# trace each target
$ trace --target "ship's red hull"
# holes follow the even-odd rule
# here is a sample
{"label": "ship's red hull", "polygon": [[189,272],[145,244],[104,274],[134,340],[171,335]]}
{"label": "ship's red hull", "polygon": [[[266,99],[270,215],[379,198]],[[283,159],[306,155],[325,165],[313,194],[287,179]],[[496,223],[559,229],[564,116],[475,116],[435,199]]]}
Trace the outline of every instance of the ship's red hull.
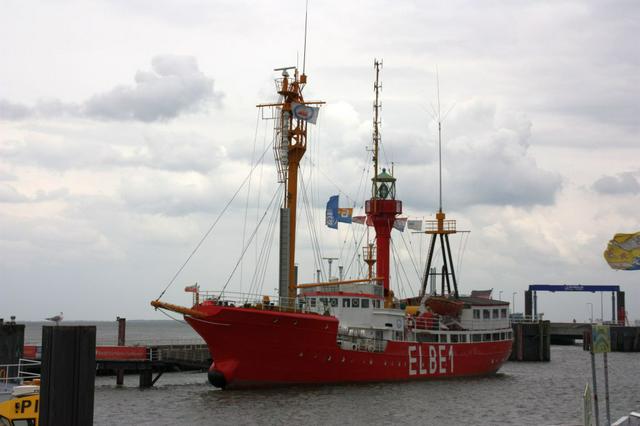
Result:
{"label": "ship's red hull", "polygon": [[383,352],[343,349],[337,345],[338,320],[334,317],[309,314],[277,312],[272,311],[219,306],[202,306],[197,309],[206,314],[206,318],[198,319],[187,315],[186,320],[201,335],[208,345],[213,361],[209,374],[216,374],[220,380],[218,385],[228,388],[297,384],[408,380],[486,375],[495,373],[509,356],[511,349],[511,340],[487,342],[459,343],[423,343],[403,341],[389,341]]}

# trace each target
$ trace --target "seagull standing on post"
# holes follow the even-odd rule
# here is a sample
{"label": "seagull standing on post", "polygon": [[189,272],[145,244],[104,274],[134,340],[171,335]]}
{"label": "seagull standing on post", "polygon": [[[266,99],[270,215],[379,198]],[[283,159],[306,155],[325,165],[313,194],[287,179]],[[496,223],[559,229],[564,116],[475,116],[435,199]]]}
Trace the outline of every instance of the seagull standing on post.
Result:
{"label": "seagull standing on post", "polygon": [[55,322],[56,326],[63,320],[63,312],[60,312],[60,314],[49,318],[46,318],[47,321],[50,321]]}

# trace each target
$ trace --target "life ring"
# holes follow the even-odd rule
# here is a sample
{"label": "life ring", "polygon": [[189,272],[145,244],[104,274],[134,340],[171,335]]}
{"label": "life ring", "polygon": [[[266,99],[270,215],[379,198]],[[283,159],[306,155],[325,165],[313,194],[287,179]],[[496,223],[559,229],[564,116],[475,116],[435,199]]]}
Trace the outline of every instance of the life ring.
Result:
{"label": "life ring", "polygon": [[374,348],[375,349],[373,344],[369,344],[367,347],[367,350],[370,352],[374,352]]}

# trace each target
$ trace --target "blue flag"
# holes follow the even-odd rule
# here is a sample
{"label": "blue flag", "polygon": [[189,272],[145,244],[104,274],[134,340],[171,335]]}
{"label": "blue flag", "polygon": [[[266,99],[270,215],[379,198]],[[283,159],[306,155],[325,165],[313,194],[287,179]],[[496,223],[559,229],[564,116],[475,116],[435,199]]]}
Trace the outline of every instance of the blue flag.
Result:
{"label": "blue flag", "polygon": [[339,218],[338,210],[339,198],[338,194],[330,197],[326,207],[326,224],[329,228],[336,229],[338,228],[338,216]]}

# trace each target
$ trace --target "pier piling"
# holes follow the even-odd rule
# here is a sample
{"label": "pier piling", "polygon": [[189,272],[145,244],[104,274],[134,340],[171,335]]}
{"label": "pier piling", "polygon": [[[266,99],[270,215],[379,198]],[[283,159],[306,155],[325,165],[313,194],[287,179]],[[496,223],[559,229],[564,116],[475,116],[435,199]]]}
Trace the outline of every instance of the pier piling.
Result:
{"label": "pier piling", "polygon": [[96,326],[44,326],[42,337],[42,364],[40,410],[40,426],[64,425],[69,426],[93,425],[94,396],[96,363]]}
{"label": "pier piling", "polygon": [[[15,364],[17,365],[20,358],[22,358],[23,353],[25,324],[16,324],[13,316],[10,322],[5,322],[0,317],[0,365]],[[0,379],[8,377],[16,377],[18,374],[16,365],[8,367],[0,367]]]}
{"label": "pier piling", "polygon": [[532,321],[530,322],[518,322],[512,324],[513,332],[513,343],[510,361],[550,361],[550,321]]}
{"label": "pier piling", "polygon": [[[125,346],[126,319],[127,318],[122,318],[118,316],[116,319],[118,323],[118,333],[117,346]],[[118,369],[116,372],[116,385],[121,386],[124,384],[124,369]]]}

